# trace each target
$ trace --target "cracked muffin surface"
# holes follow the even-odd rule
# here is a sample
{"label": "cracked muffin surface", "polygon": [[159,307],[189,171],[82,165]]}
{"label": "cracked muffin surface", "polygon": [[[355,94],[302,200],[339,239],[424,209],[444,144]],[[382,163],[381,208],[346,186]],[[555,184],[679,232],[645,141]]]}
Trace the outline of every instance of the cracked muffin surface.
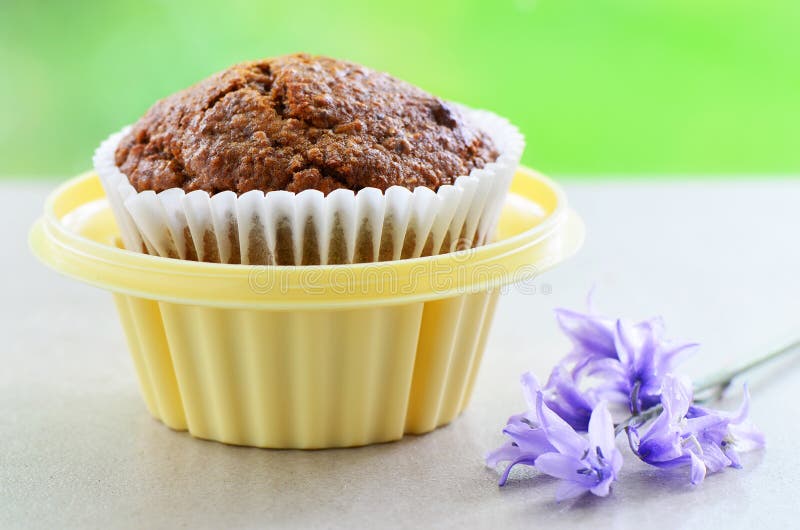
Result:
{"label": "cracked muffin surface", "polygon": [[467,123],[459,108],[387,74],[352,63],[324,57],[297,54],[235,65],[155,104],[121,140],[115,154],[116,164],[138,191],[181,188],[187,191],[204,190],[212,194],[228,190],[236,192],[316,189],[326,193],[341,187],[356,191],[367,186],[385,190],[394,184],[411,189],[421,185],[435,190],[440,186],[453,183],[455,178],[496,159],[498,153],[489,135]]}

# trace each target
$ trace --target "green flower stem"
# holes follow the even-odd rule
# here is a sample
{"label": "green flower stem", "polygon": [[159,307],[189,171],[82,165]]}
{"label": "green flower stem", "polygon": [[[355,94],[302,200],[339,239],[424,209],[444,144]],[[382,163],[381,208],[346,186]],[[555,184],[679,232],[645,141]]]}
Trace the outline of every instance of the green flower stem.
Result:
{"label": "green flower stem", "polygon": [[720,389],[720,393],[730,386],[735,379],[741,375],[758,368],[774,360],[790,353],[796,353],[800,352],[800,338],[791,343],[762,357],[757,358],[731,370],[719,373],[701,382],[695,386],[695,393],[701,393],[715,389]]}
{"label": "green flower stem", "polygon": [[[700,394],[714,390],[713,394],[696,401],[706,401],[712,398],[718,398],[732,383],[738,377],[792,352],[794,354],[800,353],[800,339],[791,343],[766,355],[757,358],[731,370],[725,371],[710,377],[696,385],[694,389],[695,394]],[[662,405],[658,404],[638,414],[632,416],[615,426],[615,435],[618,435],[634,423],[643,423],[657,416],[663,409]]]}

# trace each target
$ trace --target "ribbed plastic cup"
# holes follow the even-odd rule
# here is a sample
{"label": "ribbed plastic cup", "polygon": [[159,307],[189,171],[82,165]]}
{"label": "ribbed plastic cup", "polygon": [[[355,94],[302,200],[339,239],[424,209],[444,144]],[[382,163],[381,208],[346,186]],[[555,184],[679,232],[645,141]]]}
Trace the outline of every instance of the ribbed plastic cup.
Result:
{"label": "ribbed plastic cup", "polygon": [[478,248],[417,259],[349,265],[313,266],[256,266],[203,263],[152,256],[120,249],[118,231],[97,176],[91,173],[72,179],[52,193],[30,235],[30,246],[39,259],[59,272],[113,293],[149,413],[174,430],[188,430],[193,436],[238,445],[277,448],[319,448],[357,446],[400,439],[404,433],[425,433],[450,422],[468,405],[499,294],[507,284],[527,284],[577,251],[583,241],[583,223],[567,206],[564,194],[555,183],[523,167],[516,174],[500,220],[497,241]]}

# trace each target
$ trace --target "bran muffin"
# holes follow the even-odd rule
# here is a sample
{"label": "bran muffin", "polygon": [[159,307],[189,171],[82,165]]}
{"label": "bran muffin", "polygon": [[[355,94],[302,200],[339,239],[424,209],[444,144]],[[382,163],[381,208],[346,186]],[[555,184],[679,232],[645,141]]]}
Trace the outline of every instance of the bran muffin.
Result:
{"label": "bran muffin", "polygon": [[312,188],[326,193],[342,187],[356,191],[370,186],[384,191],[393,184],[411,189],[421,185],[433,190],[495,160],[497,152],[489,135],[467,123],[458,108],[394,77],[351,63],[328,58],[298,54],[235,65],[155,104],[122,140],[116,151],[116,163],[137,191],[181,188],[186,191],[203,190],[211,194],[228,189],[240,194],[253,190],[298,192]]}
{"label": "bran muffin", "polygon": [[446,102],[392,76],[353,63],[322,57],[297,54],[238,64],[156,103],[134,126],[110,137],[97,151],[95,162],[128,248],[174,258],[231,263],[278,265],[332,264],[400,259],[441,253],[485,243],[491,235],[507,185],[521,155],[523,141],[513,125],[494,115]]}

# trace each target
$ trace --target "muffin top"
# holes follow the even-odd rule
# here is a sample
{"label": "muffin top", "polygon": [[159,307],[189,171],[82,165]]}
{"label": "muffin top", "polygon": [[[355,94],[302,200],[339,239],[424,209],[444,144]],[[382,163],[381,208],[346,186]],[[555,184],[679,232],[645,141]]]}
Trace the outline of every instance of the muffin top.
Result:
{"label": "muffin top", "polygon": [[367,186],[384,190],[394,184],[411,189],[421,185],[435,190],[440,186],[453,183],[455,178],[496,159],[498,154],[490,136],[467,123],[459,108],[385,73],[373,71],[360,65],[324,57],[298,54],[238,64],[182,91],[155,103],[122,139],[115,153],[117,165],[138,191],[182,188],[187,191],[204,190],[212,194],[229,189],[233,192],[318,189],[326,194],[339,187],[356,191]]}

